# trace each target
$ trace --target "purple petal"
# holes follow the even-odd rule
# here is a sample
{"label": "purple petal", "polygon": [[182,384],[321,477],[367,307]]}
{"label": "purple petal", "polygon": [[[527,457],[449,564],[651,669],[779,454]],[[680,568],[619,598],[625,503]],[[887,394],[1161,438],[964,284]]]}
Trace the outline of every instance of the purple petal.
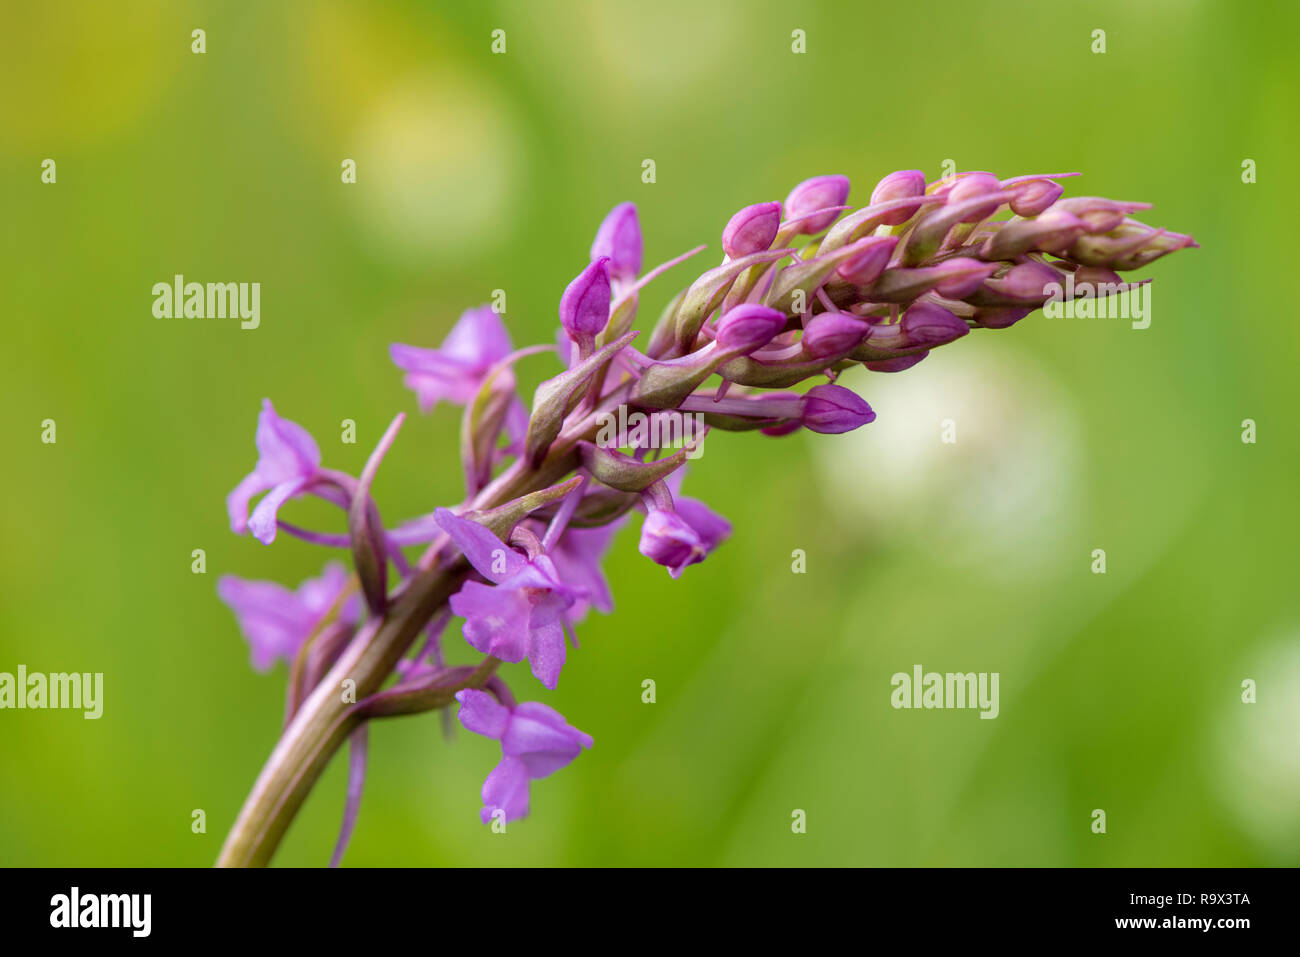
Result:
{"label": "purple petal", "polygon": [[422,412],[428,412],[435,408],[438,402],[443,401],[458,405],[465,405],[474,398],[478,391],[480,384],[479,380],[470,373],[458,373],[445,376],[435,376],[419,373],[408,373],[403,379],[404,385],[416,393],[417,402]]}
{"label": "purple petal", "polygon": [[476,522],[461,518],[446,508],[440,508],[435,511],[435,518],[439,525],[450,537],[477,571],[491,581],[499,583],[523,569],[527,564],[526,560],[485,527]]}
{"label": "purple petal", "polygon": [[529,779],[525,765],[520,759],[507,756],[488,774],[480,794],[484,804],[480,814],[483,824],[491,824],[494,810],[503,810],[506,823],[527,816],[529,806]]}
{"label": "purple petal", "polygon": [[559,580],[558,573],[553,573],[554,566],[546,556],[538,556],[538,562],[545,561],[549,569],[543,567],[539,564],[525,561],[524,565],[500,583],[502,588],[511,589],[535,589],[549,592],[553,591],[560,595],[571,596],[574,590]]}
{"label": "purple petal", "polygon": [[733,532],[731,523],[713,511],[702,501],[685,497],[679,497],[676,502],[676,511],[694,530],[707,550],[712,551]]}
{"label": "purple petal", "polygon": [[466,640],[477,650],[509,662],[523,661],[529,646],[529,624],[532,607],[527,598],[519,591],[490,587],[478,582],[467,582],[450,601],[452,612],[466,619],[463,631]]}
{"label": "purple petal", "polygon": [[474,689],[464,689],[456,693],[455,697],[461,706],[458,713],[458,717],[462,725],[468,730],[499,741],[506,733],[510,720],[510,711],[502,705],[489,693]]}
{"label": "purple petal", "polygon": [[333,604],[348,583],[349,573],[340,562],[329,562],[319,577],[305,580],[297,590],[297,597],[304,608],[318,615],[323,615]]}
{"label": "purple petal", "polygon": [[472,400],[480,388],[484,376],[496,362],[508,355],[512,348],[509,336],[499,315],[489,307],[485,306],[464,312],[439,349],[430,349],[400,344],[390,345],[390,355],[394,364],[406,371],[405,384],[416,392],[421,409],[428,411],[444,400],[463,405]]}
{"label": "purple petal", "polygon": [[692,527],[681,517],[672,511],[655,509],[648,514],[643,523],[638,549],[641,553],[656,563],[668,567],[671,577],[678,578],[686,566],[703,561],[707,553],[702,541]]}
{"label": "purple petal", "polygon": [[586,598],[575,601],[566,618],[571,624],[579,622],[584,618],[589,605],[607,614],[613,607],[611,591],[601,569],[602,558],[615,531],[625,522],[625,518],[608,525],[590,529],[569,527],[550,554],[562,579],[585,593]]}
{"label": "purple petal", "polygon": [[311,435],[300,425],[277,415],[270,400],[265,398],[258,422],[255,439],[259,454],[256,471],[271,485],[310,475],[320,465],[321,455],[318,447]]}
{"label": "purple petal", "polygon": [[276,537],[278,508],[290,499],[301,493],[309,479],[296,478],[276,484],[257,505],[248,521],[248,529],[255,539],[265,545],[271,545]]}
{"label": "purple petal", "polygon": [[512,712],[510,726],[502,742],[503,754],[518,757],[524,762],[530,777],[535,779],[547,776],[572,761],[583,748],[591,748],[594,742],[591,736],[569,725],[557,711],[539,702],[527,702],[517,706]]}
{"label": "purple petal", "polygon": [[445,338],[439,351],[449,358],[460,360],[479,372],[484,372],[512,351],[512,342],[501,318],[489,305],[465,311]]}
{"label": "purple petal", "polygon": [[267,481],[262,474],[255,470],[243,479],[229,494],[226,501],[231,530],[236,534],[243,534],[247,529],[248,509],[251,499],[272,487],[272,483]]}
{"label": "purple petal", "polygon": [[396,366],[408,372],[435,377],[452,377],[472,372],[475,367],[471,360],[451,356],[441,350],[394,343],[389,348],[391,359]]}
{"label": "purple petal", "polygon": [[227,575],[218,580],[218,595],[232,610],[250,646],[253,667],[259,671],[266,671],[280,658],[289,659],[294,656],[314,625],[316,618],[302,608],[295,593],[276,582],[250,581]]}
{"label": "purple petal", "polygon": [[528,658],[533,675],[549,690],[554,690],[558,683],[558,678],[566,657],[566,644],[562,625],[556,620],[531,627]]}

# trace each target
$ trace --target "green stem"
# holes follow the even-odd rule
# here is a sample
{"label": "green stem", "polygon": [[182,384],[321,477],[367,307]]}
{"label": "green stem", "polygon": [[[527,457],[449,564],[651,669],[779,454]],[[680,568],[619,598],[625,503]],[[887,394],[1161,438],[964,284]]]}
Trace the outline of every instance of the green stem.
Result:
{"label": "green stem", "polygon": [[361,720],[350,710],[355,702],[376,693],[430,619],[457,588],[466,573],[462,566],[452,569],[438,567],[413,577],[394,601],[383,619],[367,624],[309,696],[282,735],[250,793],[219,855],[217,866],[264,866],[269,862],[285,832],[333,754]]}
{"label": "green stem", "polygon": [[[460,557],[448,566],[434,554],[394,593],[383,616],[367,622],[296,712],[263,768],[226,839],[216,863],[221,867],[265,866],[270,861],[285,833],[330,759],[363,718],[354,705],[378,691],[426,625],[461,585],[469,569]],[[522,460],[501,474],[469,504],[474,509],[488,509],[542,488],[574,468],[576,442],[593,438],[597,429],[594,412],[558,438],[542,463],[530,470]],[[499,663],[489,657],[464,684],[476,688],[489,679]]]}

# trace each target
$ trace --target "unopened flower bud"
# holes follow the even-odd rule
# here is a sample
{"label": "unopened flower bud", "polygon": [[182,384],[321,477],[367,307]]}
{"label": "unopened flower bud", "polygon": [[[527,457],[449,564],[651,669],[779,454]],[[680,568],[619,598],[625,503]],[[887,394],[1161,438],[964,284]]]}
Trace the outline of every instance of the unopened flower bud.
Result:
{"label": "unopened flower bud", "polygon": [[1070,247],[1086,230],[1085,224],[1069,211],[1055,207],[1047,210],[1037,217],[1005,223],[984,242],[979,254],[986,260],[1011,260],[1033,250],[1060,254]]}
{"label": "unopened flower bud", "polygon": [[915,268],[892,268],[885,271],[876,282],[865,288],[864,295],[872,301],[902,304],[911,303],[932,289],[949,298],[960,298],[979,287],[980,283],[997,270],[999,264],[982,262],[964,257],[954,257],[937,265]]}
{"label": "unopened flower bud", "polygon": [[678,577],[685,567],[702,561],[708,553],[704,543],[689,523],[675,511],[664,509],[651,509],[643,523],[638,547],[641,554],[668,568],[673,577]]}
{"label": "unopened flower bud", "polygon": [[952,228],[959,223],[966,222],[992,202],[996,204],[1012,198],[1010,193],[982,194],[959,202],[948,200],[944,206],[922,215],[912,227],[898,258],[903,266],[910,267],[919,266],[939,250]]}
{"label": "unopened flower bud", "polygon": [[833,384],[824,384],[812,388],[806,393],[801,421],[805,428],[819,433],[832,434],[847,432],[874,421],[876,414],[863,399],[849,389]]}
{"label": "unopened flower bud", "polygon": [[841,278],[856,285],[864,286],[874,282],[884,270],[898,242],[898,236],[869,236],[857,242],[854,253],[839,264],[836,271]]}
{"label": "unopened flower bud", "polygon": [[1088,232],[1093,234],[1106,233],[1119,227],[1131,213],[1152,208],[1150,203],[1117,201],[1099,197],[1071,197],[1057,202],[1056,207],[1074,214],[1085,226]]}
{"label": "unopened flower bud", "polygon": [[1010,210],[1019,216],[1032,217],[1040,215],[1055,203],[1063,194],[1064,187],[1049,179],[1032,179],[1019,182],[1010,187],[1016,195],[1009,201]]}
{"label": "unopened flower bud", "polygon": [[641,270],[643,254],[643,242],[635,203],[625,202],[613,208],[599,228],[591,249],[591,258],[593,262],[602,258],[609,258],[609,272],[615,277],[625,281],[634,280]]}
{"label": "unopened flower bud", "polygon": [[[922,197],[925,192],[925,176],[921,170],[902,170],[890,174],[879,181],[872,193],[870,201],[872,205],[883,202],[915,197]],[[880,218],[883,224],[892,226],[902,224],[912,217],[921,206],[919,201],[915,206],[907,206],[886,213]]]}
{"label": "unopened flower bud", "polygon": [[933,287],[934,291],[948,299],[960,299],[974,291],[990,276],[998,269],[997,265],[965,257],[952,257],[932,268],[945,277]]}
{"label": "unopened flower bud", "polygon": [[[1065,258],[1082,265],[1104,266],[1116,269],[1136,267],[1120,265],[1122,261],[1132,262],[1139,250],[1153,246],[1161,239],[1164,232],[1134,220],[1127,220],[1108,232],[1080,236],[1064,254]],[[1189,241],[1191,237],[1183,237]]]}
{"label": "unopened flower bud", "polygon": [[946,200],[947,205],[955,205],[987,195],[999,197],[986,204],[977,206],[961,218],[960,222],[975,223],[992,215],[1003,201],[1001,197],[1002,188],[999,180],[988,172],[971,172],[960,177],[947,193]]}
{"label": "unopened flower bud", "polygon": [[[801,218],[822,209],[842,206],[851,187],[849,179],[842,175],[834,174],[811,178],[800,183],[791,191],[784,204],[786,219]],[[810,218],[801,224],[799,233],[814,234],[826,228],[836,217],[836,211],[829,211],[823,215]]]}
{"label": "unopened flower bud", "polygon": [[804,328],[802,342],[805,352],[815,358],[824,358],[846,354],[859,344],[870,330],[870,324],[858,318],[841,312],[826,312],[813,317]]}
{"label": "unopened flower bud", "polygon": [[746,303],[735,307],[723,315],[718,321],[716,339],[720,348],[726,351],[747,354],[765,346],[783,329],[787,321],[786,315],[778,310],[755,303]]}
{"label": "unopened flower bud", "polygon": [[950,342],[969,333],[969,328],[963,320],[950,311],[934,303],[922,301],[913,304],[904,312],[900,325],[909,344],[913,346],[937,346]]}
{"label": "unopened flower bud", "polygon": [[752,205],[742,209],[732,216],[722,234],[722,243],[725,253],[733,259],[769,249],[775,239],[781,222],[782,206],[778,201]]}
{"label": "unopened flower bud", "polygon": [[990,292],[992,296],[978,297],[981,304],[1008,306],[1040,305],[1050,297],[1053,288],[1060,288],[1063,278],[1062,274],[1043,263],[1025,262],[1011,267],[1003,276],[989,280],[983,284],[983,289]]}
{"label": "unopened flower bud", "polygon": [[1164,255],[1186,248],[1197,248],[1198,245],[1190,235],[1174,233],[1162,229],[1157,231],[1148,241],[1136,249],[1111,259],[1108,265],[1118,270],[1129,270],[1141,268]]}
{"label": "unopened flower bud", "polygon": [[562,295],[559,306],[559,314],[563,327],[570,338],[581,345],[584,341],[589,343],[604,329],[609,319],[611,292],[608,257],[601,256],[586,267],[567,287]]}

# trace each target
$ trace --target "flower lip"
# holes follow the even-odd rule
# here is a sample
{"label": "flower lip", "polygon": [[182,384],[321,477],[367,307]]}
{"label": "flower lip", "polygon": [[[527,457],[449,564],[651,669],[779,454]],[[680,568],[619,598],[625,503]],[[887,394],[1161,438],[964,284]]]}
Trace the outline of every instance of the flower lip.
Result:
{"label": "flower lip", "polygon": [[454,697],[460,704],[458,717],[465,729],[499,741],[502,749],[502,759],[485,780],[481,795],[484,803],[480,816],[483,823],[490,823],[497,812],[503,812],[506,822],[520,818],[528,813],[530,781],[546,777],[570,763],[585,749],[590,749],[595,742],[591,736],[570,725],[560,713],[540,702],[528,702],[506,706],[484,691],[466,688],[457,692]]}

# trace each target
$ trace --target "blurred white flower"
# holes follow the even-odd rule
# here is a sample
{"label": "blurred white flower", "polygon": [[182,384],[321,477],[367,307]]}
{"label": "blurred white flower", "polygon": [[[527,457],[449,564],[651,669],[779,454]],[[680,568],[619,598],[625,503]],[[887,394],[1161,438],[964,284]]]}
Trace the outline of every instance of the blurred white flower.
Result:
{"label": "blurred white flower", "polygon": [[366,112],[367,118],[355,138],[358,184],[351,195],[357,213],[381,254],[412,263],[460,258],[499,240],[499,229],[506,224],[521,160],[522,145],[513,129],[506,103],[483,79],[447,70],[413,75],[382,93]]}
{"label": "blurred white flower", "polygon": [[[1243,829],[1263,847],[1277,852],[1279,864],[1294,865],[1300,857],[1300,747],[1300,639],[1293,637],[1265,648],[1243,667],[1239,678],[1232,682],[1213,731],[1215,759],[1205,768],[1222,800],[1234,813]],[[1255,682],[1256,703],[1242,703],[1240,681],[1249,678]]]}
{"label": "blurred white flower", "polygon": [[[613,119],[642,122],[645,110],[669,110],[695,96],[744,46],[751,29],[744,6],[733,0],[700,3],[695,0],[660,0],[654,3],[611,3],[606,0],[582,0],[563,4],[522,4],[518,15],[531,15],[534,21],[518,32],[529,37],[531,66],[544,67],[547,83],[566,83],[573,101],[603,106]],[[708,37],[708,55],[701,53],[696,38]]]}
{"label": "blurred white flower", "polygon": [[1058,545],[1074,526],[1079,490],[1077,465],[1081,457],[1079,432],[1071,398],[1047,376],[1033,359],[1017,351],[1004,335],[986,345],[976,335],[956,345],[939,349],[914,368],[895,375],[852,369],[838,381],[862,395],[879,415],[873,424],[829,441],[813,442],[826,492],[846,519],[884,539],[901,539],[961,566],[975,566],[990,579],[1051,575],[1074,557]]}

